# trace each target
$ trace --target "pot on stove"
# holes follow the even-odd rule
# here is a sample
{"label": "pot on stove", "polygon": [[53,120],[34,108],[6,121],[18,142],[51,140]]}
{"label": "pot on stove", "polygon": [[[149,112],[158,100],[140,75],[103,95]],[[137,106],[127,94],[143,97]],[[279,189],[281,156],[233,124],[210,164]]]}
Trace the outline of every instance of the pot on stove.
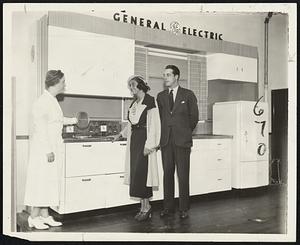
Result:
{"label": "pot on stove", "polygon": [[77,117],[78,122],[77,122],[76,126],[80,129],[83,130],[88,128],[90,119],[89,118],[88,113],[86,112],[78,112],[76,117]]}

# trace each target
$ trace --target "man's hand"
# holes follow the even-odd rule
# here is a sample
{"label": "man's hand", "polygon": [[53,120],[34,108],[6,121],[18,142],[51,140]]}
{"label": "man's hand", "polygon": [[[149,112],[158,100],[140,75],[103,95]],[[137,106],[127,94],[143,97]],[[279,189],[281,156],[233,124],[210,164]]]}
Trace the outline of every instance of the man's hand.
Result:
{"label": "man's hand", "polygon": [[47,155],[48,162],[53,162],[55,160],[55,156],[53,152],[49,153]]}

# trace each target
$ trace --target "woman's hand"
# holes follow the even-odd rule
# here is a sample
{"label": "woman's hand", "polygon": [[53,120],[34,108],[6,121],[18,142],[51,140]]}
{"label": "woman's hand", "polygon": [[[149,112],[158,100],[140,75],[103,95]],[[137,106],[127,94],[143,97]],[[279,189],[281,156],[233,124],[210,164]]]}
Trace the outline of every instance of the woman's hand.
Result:
{"label": "woman's hand", "polygon": [[143,156],[146,156],[154,151],[152,150],[151,150],[145,147],[144,150],[143,154],[145,155]]}
{"label": "woman's hand", "polygon": [[116,134],[118,135],[111,136],[113,137],[112,142],[114,142],[122,137],[122,135],[120,134]]}
{"label": "woman's hand", "polygon": [[47,155],[48,162],[53,162],[55,160],[55,156],[53,152],[49,153]]}
{"label": "woman's hand", "polygon": [[73,119],[73,124],[77,124],[78,122],[78,118],[76,117],[71,118]]}

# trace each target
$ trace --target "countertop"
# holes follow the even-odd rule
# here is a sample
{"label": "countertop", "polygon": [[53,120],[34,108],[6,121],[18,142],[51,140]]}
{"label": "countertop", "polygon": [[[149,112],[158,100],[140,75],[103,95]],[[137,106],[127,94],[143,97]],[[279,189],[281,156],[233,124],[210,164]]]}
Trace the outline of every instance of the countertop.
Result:
{"label": "countertop", "polygon": [[196,134],[198,135],[193,135],[192,138],[195,139],[227,139],[227,138],[231,139],[234,137],[231,135],[222,135],[206,134]]}
{"label": "countertop", "polygon": [[[83,138],[83,137],[81,138],[66,138],[64,139],[64,143],[69,143],[86,142],[110,142],[112,141],[112,137],[87,137]],[[192,135],[193,139],[225,139],[229,138],[230,139],[234,137],[230,135],[222,135],[204,134],[198,134],[196,135]],[[126,141],[126,138],[122,138],[117,141],[118,142]]]}

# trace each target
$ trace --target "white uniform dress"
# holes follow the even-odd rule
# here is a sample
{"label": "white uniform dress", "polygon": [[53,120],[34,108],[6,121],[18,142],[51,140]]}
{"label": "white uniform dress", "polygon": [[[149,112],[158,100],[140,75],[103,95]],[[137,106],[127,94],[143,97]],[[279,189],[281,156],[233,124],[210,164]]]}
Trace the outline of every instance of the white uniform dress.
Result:
{"label": "white uniform dress", "polygon": [[[62,167],[63,145],[62,132],[63,124],[72,124],[76,123],[76,118],[64,118],[63,114],[57,99],[46,90],[44,92],[33,105],[32,114],[33,131],[30,140],[29,160],[28,165],[25,193],[24,204],[29,206],[40,207],[59,206],[59,197],[60,187],[59,180],[62,174]],[[47,154],[53,152],[55,156],[54,162],[48,162]]]}

